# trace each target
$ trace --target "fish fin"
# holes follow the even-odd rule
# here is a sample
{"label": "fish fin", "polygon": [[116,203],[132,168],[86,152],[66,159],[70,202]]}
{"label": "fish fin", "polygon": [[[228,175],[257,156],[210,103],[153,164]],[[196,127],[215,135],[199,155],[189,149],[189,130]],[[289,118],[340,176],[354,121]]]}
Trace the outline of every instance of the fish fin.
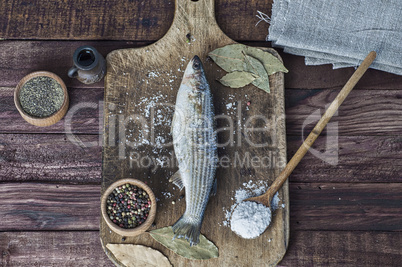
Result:
{"label": "fish fin", "polygon": [[210,196],[215,196],[217,192],[217,180],[218,179],[214,178],[214,182],[211,189]]}
{"label": "fish fin", "polygon": [[179,190],[181,190],[185,187],[184,186],[181,175],[180,170],[179,170],[174,174],[173,174],[169,180],[169,182],[171,182],[179,188]]}
{"label": "fish fin", "polygon": [[184,215],[172,226],[174,234],[174,238],[181,238],[183,237],[190,242],[190,246],[197,245],[199,242],[199,238],[202,220],[202,219],[198,220],[194,220],[196,219],[187,216],[185,212]]}

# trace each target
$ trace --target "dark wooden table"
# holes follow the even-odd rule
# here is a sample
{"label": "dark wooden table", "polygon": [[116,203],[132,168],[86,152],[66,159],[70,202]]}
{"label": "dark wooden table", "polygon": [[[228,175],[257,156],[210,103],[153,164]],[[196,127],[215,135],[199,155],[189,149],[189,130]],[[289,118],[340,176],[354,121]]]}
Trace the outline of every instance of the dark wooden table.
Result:
{"label": "dark wooden table", "polygon": [[[146,45],[160,39],[168,29],[173,19],[174,1],[90,0],[56,1],[40,1],[6,0],[0,2],[0,248],[1,266],[112,266],[101,247],[99,237],[101,163],[101,152],[103,82],[87,86],[67,77],[67,71],[71,64],[73,51],[80,45],[93,45],[105,56],[112,50]],[[332,166],[309,152],[290,177],[290,221],[291,235],[288,251],[280,266],[401,266],[402,256],[402,77],[370,69],[349,96],[331,122],[336,129],[335,135],[324,132],[313,147],[319,152],[338,153],[338,162]],[[292,156],[314,124],[304,125],[310,114],[324,110],[353,72],[352,68],[332,70],[330,65],[308,67],[304,65],[303,58],[286,54],[278,49],[290,73],[285,75],[286,97],[286,116],[288,159]],[[50,127],[40,128],[29,125],[18,114],[13,101],[14,87],[23,76],[38,69],[57,73],[67,84],[71,101],[69,112],[63,120]],[[255,46],[271,46],[265,41],[268,25],[263,23],[255,27],[257,10],[270,14],[271,1],[216,0],[216,15],[218,23],[229,37],[239,42]]]}

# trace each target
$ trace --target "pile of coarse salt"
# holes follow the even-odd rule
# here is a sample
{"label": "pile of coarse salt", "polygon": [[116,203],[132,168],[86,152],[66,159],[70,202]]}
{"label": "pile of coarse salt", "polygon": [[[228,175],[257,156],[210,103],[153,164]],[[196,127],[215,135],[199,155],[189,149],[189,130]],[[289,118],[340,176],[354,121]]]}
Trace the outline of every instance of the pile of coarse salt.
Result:
{"label": "pile of coarse salt", "polygon": [[[253,238],[257,237],[269,226],[272,216],[271,211],[266,207],[264,205],[253,202],[242,202],[246,199],[255,196],[262,195],[269,188],[267,181],[259,181],[253,182],[251,179],[248,183],[243,183],[243,187],[239,188],[235,193],[235,202],[228,211],[224,207],[226,221],[223,221],[223,225],[231,228],[235,233],[244,238]],[[279,208],[284,208],[285,204],[280,205],[280,199],[278,193],[276,193],[273,198],[271,204],[272,211],[273,211]]]}
{"label": "pile of coarse salt", "polygon": [[271,210],[267,207],[262,204],[250,201],[246,201],[240,203],[235,209],[232,215],[230,223],[232,232],[233,231],[242,238],[251,239],[255,238],[262,234],[269,225],[271,221]]}

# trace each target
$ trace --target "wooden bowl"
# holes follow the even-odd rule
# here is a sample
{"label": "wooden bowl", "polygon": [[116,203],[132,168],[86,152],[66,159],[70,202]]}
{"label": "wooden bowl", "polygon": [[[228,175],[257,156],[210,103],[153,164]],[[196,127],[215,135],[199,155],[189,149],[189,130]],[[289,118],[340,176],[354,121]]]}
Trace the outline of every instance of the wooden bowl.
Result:
{"label": "wooden bowl", "polygon": [[[122,236],[136,236],[146,231],[152,224],[155,218],[156,212],[156,199],[154,194],[150,188],[144,183],[138,180],[129,178],[125,178],[115,182],[107,188],[103,195],[101,199],[101,210],[103,218],[111,230],[116,233]],[[112,222],[109,217],[107,213],[107,204],[106,202],[108,197],[113,191],[115,188],[128,183],[134,185],[146,191],[151,201],[151,207],[147,218],[144,223],[137,227],[128,229],[122,228]]]}
{"label": "wooden bowl", "polygon": [[[56,123],[63,118],[67,111],[68,110],[69,102],[68,94],[66,86],[62,79],[60,77],[53,73],[45,71],[38,71],[29,74],[20,80],[18,84],[14,93],[14,102],[16,107],[23,118],[29,123],[33,125],[42,127],[51,125]],[[47,117],[39,118],[40,117],[35,117],[25,112],[21,106],[19,99],[19,94],[21,89],[25,83],[31,79],[40,76],[44,76],[52,78],[58,82],[61,86],[63,90],[64,96],[64,101],[61,106],[59,110],[53,114]]]}

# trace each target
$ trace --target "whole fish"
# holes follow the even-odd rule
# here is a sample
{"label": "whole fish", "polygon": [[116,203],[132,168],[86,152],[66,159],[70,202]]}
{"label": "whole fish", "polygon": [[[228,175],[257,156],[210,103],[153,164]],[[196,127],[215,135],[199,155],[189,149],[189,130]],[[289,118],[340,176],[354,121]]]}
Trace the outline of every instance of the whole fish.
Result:
{"label": "whole fish", "polygon": [[204,214],[210,195],[216,194],[216,181],[215,177],[217,153],[217,143],[214,118],[214,112],[211,92],[204,71],[200,58],[198,56],[194,56],[187,66],[177,95],[175,111],[172,123],[172,132],[174,148],[178,163],[179,169],[169,180],[181,189],[185,187],[186,210],[180,219],[173,226],[174,236],[179,238],[184,237],[189,241],[191,246],[196,245],[199,241],[199,236]]}

